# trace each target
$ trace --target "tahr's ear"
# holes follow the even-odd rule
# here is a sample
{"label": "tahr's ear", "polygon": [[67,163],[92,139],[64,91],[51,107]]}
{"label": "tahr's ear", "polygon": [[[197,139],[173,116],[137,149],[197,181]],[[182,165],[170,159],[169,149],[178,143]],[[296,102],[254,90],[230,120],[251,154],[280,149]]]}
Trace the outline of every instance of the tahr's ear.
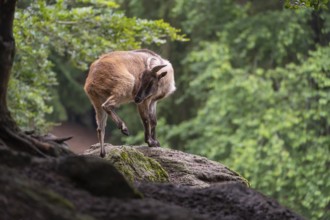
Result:
{"label": "tahr's ear", "polygon": [[165,76],[167,75],[167,71],[165,72],[163,72],[158,75],[158,80],[159,80]]}
{"label": "tahr's ear", "polygon": [[153,60],[157,61],[157,59],[153,57],[149,57],[147,60],[146,65],[146,69],[151,70],[152,68],[151,69],[151,65],[153,61]]}

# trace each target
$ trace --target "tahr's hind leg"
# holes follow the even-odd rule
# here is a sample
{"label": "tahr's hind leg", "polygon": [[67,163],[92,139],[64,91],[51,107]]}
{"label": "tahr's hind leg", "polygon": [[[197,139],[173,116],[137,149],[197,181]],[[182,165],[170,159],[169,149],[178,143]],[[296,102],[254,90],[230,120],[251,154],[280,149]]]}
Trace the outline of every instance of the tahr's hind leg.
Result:
{"label": "tahr's hind leg", "polygon": [[107,115],[105,111],[101,108],[99,108],[95,107],[96,116],[97,128],[97,134],[98,138],[101,148],[100,155],[102,158],[105,157],[105,151],[104,144],[105,126],[106,128]]}
{"label": "tahr's hind leg", "polygon": [[128,136],[129,135],[129,131],[126,125],[122,119],[116,114],[115,109],[116,104],[117,104],[114,99],[113,96],[110,96],[102,105],[103,110],[108,114],[109,114],[112,119],[116,125],[118,129],[120,129],[123,134]]}

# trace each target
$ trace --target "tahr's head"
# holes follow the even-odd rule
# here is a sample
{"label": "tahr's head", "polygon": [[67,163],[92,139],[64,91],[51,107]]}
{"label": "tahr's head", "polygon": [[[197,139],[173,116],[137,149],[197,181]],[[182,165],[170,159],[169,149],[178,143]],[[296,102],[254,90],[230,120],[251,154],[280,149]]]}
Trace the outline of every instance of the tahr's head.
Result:
{"label": "tahr's head", "polygon": [[152,95],[157,93],[159,85],[158,81],[159,82],[167,73],[166,71],[159,71],[167,65],[159,65],[152,67],[154,68],[149,68],[149,58],[147,63],[147,67],[143,73],[141,79],[140,86],[136,95],[134,99],[135,103],[140,103],[151,96]]}

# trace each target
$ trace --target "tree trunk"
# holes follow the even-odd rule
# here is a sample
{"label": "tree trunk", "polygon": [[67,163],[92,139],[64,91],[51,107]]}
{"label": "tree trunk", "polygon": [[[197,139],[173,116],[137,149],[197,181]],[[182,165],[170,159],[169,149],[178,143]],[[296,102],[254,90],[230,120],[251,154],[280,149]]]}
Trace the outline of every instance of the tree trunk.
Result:
{"label": "tree trunk", "polygon": [[18,131],[18,128],[15,122],[12,118],[8,110],[6,96],[7,98],[7,93],[8,83],[15,53],[15,43],[13,35],[13,23],[16,1],[17,0],[0,0],[0,127],[5,127],[13,131]]}
{"label": "tree trunk", "polygon": [[0,147],[8,147],[15,150],[20,151],[39,156],[57,156],[70,153],[70,151],[60,147],[57,143],[51,140],[36,136],[30,136],[20,131],[16,123],[11,116],[7,104],[7,96],[8,84],[15,53],[15,42],[13,34],[13,24],[16,4],[16,0],[0,0]]}

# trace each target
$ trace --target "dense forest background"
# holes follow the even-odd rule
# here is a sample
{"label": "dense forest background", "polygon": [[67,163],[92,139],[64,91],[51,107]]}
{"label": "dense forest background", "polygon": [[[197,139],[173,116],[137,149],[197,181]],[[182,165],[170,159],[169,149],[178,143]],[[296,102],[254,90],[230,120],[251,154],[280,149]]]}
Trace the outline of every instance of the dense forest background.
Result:
{"label": "dense forest background", "polygon": [[[205,156],[225,164],[248,179],[252,187],[270,196],[309,219],[329,219],[330,199],[330,46],[330,14],[328,1],[298,1],[292,5],[291,1],[221,0],[119,0],[115,1],[95,0],[23,0],[18,2],[14,29],[17,47],[14,67],[11,77],[8,100],[12,114],[22,129],[46,132],[53,124],[71,120],[85,126],[94,127],[94,114],[91,105],[83,91],[83,84],[87,74],[89,64],[102,54],[110,51],[143,48],[152,49],[171,61],[175,69],[177,89],[174,95],[159,103],[158,112],[159,123],[157,129],[160,142],[165,146]],[[111,122],[107,124],[112,134],[110,142],[116,144],[143,144],[143,130],[134,104],[123,106],[118,112],[127,124],[133,136],[124,139]]]}

